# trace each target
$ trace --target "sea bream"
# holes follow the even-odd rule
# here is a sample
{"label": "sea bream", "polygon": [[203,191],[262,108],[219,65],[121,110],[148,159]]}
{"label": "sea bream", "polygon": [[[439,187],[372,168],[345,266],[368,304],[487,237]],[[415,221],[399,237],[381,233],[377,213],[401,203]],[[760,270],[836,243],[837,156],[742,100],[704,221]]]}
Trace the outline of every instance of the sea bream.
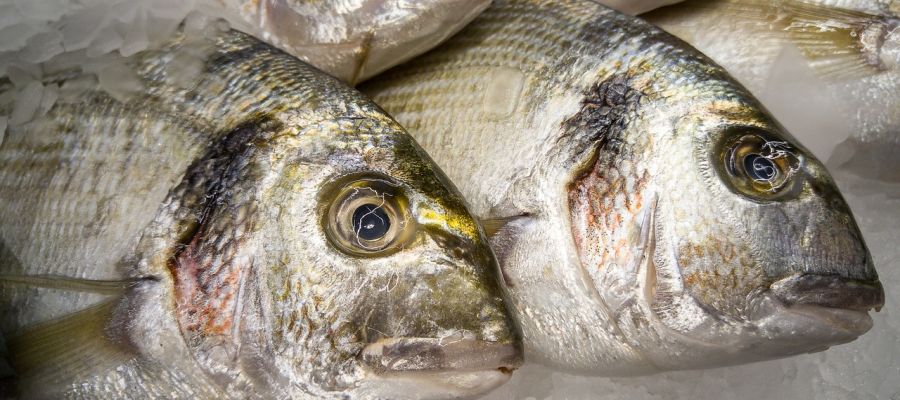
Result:
{"label": "sea bream", "polygon": [[753,362],[819,350],[855,339],[873,326],[867,311],[880,308],[885,298],[871,257],[851,212],[823,165],[774,120],[753,96],[710,59],[674,37],[638,19],[615,12],[591,1],[499,0],[447,43],[360,86],[410,131],[460,189],[474,213],[484,221],[522,330],[526,358],[584,374],[625,375]]}
{"label": "sea bream", "polygon": [[[10,126],[0,148],[0,324],[23,398],[442,398],[478,395],[506,381],[521,359],[518,333],[504,305],[497,267],[483,234],[456,190],[405,130],[363,95],[295,58],[249,36],[214,24],[198,32],[180,33],[162,48],[108,60],[100,80],[116,75],[118,81],[104,84],[69,61],[44,66],[43,86],[59,86],[51,108],[36,112],[31,121]],[[31,89],[19,88],[19,97]]]}

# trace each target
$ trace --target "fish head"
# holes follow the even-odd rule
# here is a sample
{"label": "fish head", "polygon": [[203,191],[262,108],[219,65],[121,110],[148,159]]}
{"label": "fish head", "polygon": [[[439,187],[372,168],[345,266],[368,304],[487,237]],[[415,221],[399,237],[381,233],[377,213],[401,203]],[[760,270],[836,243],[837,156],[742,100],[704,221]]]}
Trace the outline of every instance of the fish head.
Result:
{"label": "fish head", "polygon": [[[472,396],[505,382],[522,361],[518,331],[505,307],[496,262],[477,223],[469,213],[461,197],[427,155],[400,126],[373,106],[323,120],[309,120],[319,117],[289,114],[262,126],[271,126],[270,132],[259,132],[241,157],[240,189],[232,188],[204,225],[222,228],[238,239],[218,245],[214,236],[203,244],[191,244],[182,254],[195,254],[195,247],[210,255],[192,259],[193,266],[224,264],[179,281],[183,331],[209,372],[227,383],[234,380],[233,370],[240,370],[240,379],[274,393],[304,393],[327,397],[338,394],[365,397],[412,395],[433,398]],[[207,283],[198,289],[188,287],[197,280]]]}
{"label": "fish head", "polygon": [[[823,164],[777,123],[747,91],[708,61],[642,75],[612,77],[610,90],[625,105],[613,112],[613,124],[568,188],[573,234],[580,259],[617,330],[616,334],[641,361],[659,370],[701,368],[751,362],[816,351],[853,340],[873,326],[867,311],[881,308],[885,297],[866,244],[849,208]],[[579,114],[568,122],[575,127],[590,126],[590,117]],[[587,104],[580,112],[596,113],[597,108]]]}

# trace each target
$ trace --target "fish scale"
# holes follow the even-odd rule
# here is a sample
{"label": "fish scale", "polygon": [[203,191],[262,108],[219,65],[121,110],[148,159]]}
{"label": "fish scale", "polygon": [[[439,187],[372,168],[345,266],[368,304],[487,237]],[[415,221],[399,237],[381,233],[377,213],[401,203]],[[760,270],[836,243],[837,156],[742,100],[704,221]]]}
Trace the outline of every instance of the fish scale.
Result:
{"label": "fish scale", "polygon": [[487,228],[522,328],[526,353],[532,360],[582,374],[618,375],[719,366],[787,356],[853,340],[872,326],[867,311],[883,305],[883,292],[858,227],[824,167],[763,109],[759,102],[719,66],[693,48],[641,20],[616,13],[592,1],[496,0],[482,15],[444,44],[363,84],[360,88],[405,125],[460,189]]}
{"label": "fish scale", "polygon": [[[162,47],[108,62],[123,82],[96,85],[75,93],[63,93],[49,112],[26,124],[11,126],[0,150],[0,330],[6,338],[23,397],[146,398],[370,398],[427,393],[438,399],[479,395],[506,381],[521,361],[517,331],[506,310],[495,263],[481,231],[458,193],[403,128],[358,92],[302,62],[247,35],[213,25],[193,36],[178,34]],[[357,231],[344,211],[379,203],[392,221],[381,248],[347,239]],[[48,82],[87,78],[76,69]],[[450,348],[443,339],[468,332]],[[203,66],[185,77],[183,64]]]}

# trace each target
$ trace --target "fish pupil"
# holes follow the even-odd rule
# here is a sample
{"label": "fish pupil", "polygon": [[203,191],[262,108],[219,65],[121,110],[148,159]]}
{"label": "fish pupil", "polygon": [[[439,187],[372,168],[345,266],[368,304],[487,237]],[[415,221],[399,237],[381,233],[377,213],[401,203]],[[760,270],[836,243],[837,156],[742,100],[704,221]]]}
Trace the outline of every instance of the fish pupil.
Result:
{"label": "fish pupil", "polygon": [[365,204],[358,207],[354,212],[352,218],[352,224],[354,231],[359,238],[365,240],[376,240],[385,236],[390,227],[390,219],[382,207],[374,204]]}
{"label": "fish pupil", "polygon": [[760,182],[770,182],[776,178],[778,171],[778,167],[772,160],[758,154],[749,154],[744,159],[744,168],[749,177],[755,181]]}

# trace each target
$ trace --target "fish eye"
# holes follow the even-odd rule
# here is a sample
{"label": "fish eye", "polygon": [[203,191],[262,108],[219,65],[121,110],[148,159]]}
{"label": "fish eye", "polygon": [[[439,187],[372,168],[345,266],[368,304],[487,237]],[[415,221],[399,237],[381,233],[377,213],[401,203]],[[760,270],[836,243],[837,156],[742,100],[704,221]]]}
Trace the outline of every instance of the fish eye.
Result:
{"label": "fish eye", "polygon": [[751,153],[743,157],[744,169],[748,176],[756,182],[772,182],[777,177],[779,172],[778,167],[773,161],[759,154]]}
{"label": "fish eye", "polygon": [[324,215],[323,226],[330,243],[339,250],[352,256],[365,257],[383,256],[398,250],[412,238],[415,227],[409,215],[408,203],[400,185],[389,178],[378,174],[372,174],[341,179],[331,184],[329,189],[324,192],[323,200],[329,205]]}
{"label": "fish eye", "polygon": [[354,232],[360,239],[369,241],[376,240],[384,237],[390,227],[390,218],[380,205],[372,204],[364,204],[358,207],[353,213],[352,222]]}
{"label": "fish eye", "polygon": [[727,136],[719,153],[721,157],[716,164],[720,166],[719,170],[733,191],[758,201],[769,201],[783,199],[798,188],[800,160],[797,150],[786,141],[764,131],[746,130]]}

